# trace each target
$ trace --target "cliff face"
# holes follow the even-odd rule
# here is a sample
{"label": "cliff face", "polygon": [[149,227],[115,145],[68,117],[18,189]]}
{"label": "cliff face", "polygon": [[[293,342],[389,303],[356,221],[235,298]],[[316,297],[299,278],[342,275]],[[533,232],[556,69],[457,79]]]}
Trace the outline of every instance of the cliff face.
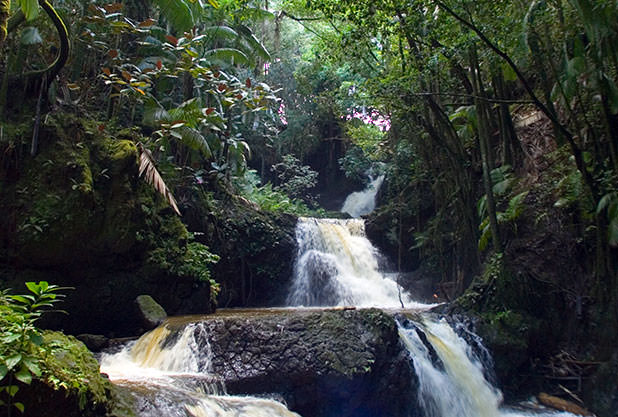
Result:
{"label": "cliff face", "polygon": [[23,282],[44,280],[61,286],[72,286],[62,307],[70,314],[50,321],[46,324],[72,332],[113,333],[120,335],[137,331],[140,325],[134,321],[134,299],[138,294],[149,293],[171,313],[212,311],[210,282],[201,274],[208,266],[206,261],[198,259],[204,247],[192,241],[183,223],[150,187],[138,178],[138,151],[135,143],[141,138],[130,130],[118,132],[113,136],[100,130],[95,122],[80,119],[73,115],[61,114],[49,118],[41,127],[39,153],[33,158],[28,156],[22,138],[30,131],[27,124],[15,126],[9,132],[16,146],[8,149],[0,169],[0,279],[3,287],[23,288]]}

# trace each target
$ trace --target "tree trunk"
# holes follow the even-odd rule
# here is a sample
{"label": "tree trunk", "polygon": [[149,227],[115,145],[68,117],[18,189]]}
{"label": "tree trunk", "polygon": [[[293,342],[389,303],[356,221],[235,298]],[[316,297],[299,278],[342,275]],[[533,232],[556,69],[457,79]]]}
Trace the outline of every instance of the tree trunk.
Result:
{"label": "tree trunk", "polygon": [[490,169],[488,148],[489,146],[489,133],[487,129],[488,125],[485,103],[481,98],[485,97],[481,82],[481,73],[476,50],[474,46],[470,48],[470,64],[472,75],[472,84],[474,91],[475,99],[474,99],[477,112],[478,135],[482,164],[483,182],[485,191],[487,211],[494,247],[497,252],[502,252],[502,246],[496,212],[496,206],[493,193],[493,188]]}

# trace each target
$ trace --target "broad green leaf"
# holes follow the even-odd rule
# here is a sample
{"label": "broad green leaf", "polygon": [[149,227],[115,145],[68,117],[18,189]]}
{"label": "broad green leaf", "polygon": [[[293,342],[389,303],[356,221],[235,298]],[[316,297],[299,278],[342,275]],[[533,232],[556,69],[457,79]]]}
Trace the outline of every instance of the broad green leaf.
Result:
{"label": "broad green leaf", "polygon": [[26,20],[29,21],[35,19],[38,15],[39,9],[39,5],[37,0],[19,0],[19,3],[23,13],[24,13]]}
{"label": "broad green leaf", "polygon": [[209,58],[216,59],[234,64],[248,64],[249,60],[247,56],[241,51],[237,49],[233,48],[219,48],[207,51],[204,55]]}
{"label": "broad green leaf", "polygon": [[[224,39],[229,40],[236,40],[239,38],[239,34],[231,28],[223,25],[213,26],[207,27],[200,32],[208,35],[209,38],[216,41]],[[198,41],[198,38],[195,38],[194,41]]]}
{"label": "broad green leaf", "polygon": [[30,304],[34,303],[35,299],[33,296],[29,295],[10,295],[9,298],[22,303],[30,305]]}
{"label": "broad green leaf", "polygon": [[42,38],[37,28],[29,26],[23,29],[21,33],[21,37],[20,42],[24,45],[30,45],[42,43]]}
{"label": "broad green leaf", "polygon": [[8,393],[10,397],[14,397],[19,390],[19,387],[16,385],[11,385],[7,387],[7,393]]}
{"label": "broad green leaf", "polygon": [[40,295],[41,291],[41,285],[34,282],[26,282],[25,284],[30,291],[37,295]]}
{"label": "broad green leaf", "polygon": [[263,59],[267,61],[271,59],[270,55],[262,43],[257,39],[253,33],[250,28],[244,25],[237,25],[238,32],[242,34],[244,38],[249,44],[253,52]]}
{"label": "broad green leaf", "polygon": [[15,378],[20,381],[28,385],[32,382],[32,375],[30,371],[28,370],[26,366],[22,366],[19,371],[15,374]]}
{"label": "broad green leaf", "polygon": [[41,376],[41,370],[38,364],[38,360],[36,358],[30,357],[26,357],[23,361],[24,364],[31,373],[37,376]]}
{"label": "broad green leaf", "polygon": [[181,140],[184,144],[190,148],[198,151],[206,157],[211,157],[211,150],[206,140],[202,134],[196,129],[185,126],[179,129],[181,135]]}
{"label": "broad green leaf", "polygon": [[8,373],[8,369],[6,365],[4,364],[0,364],[0,382]]}
{"label": "broad green leaf", "polygon": [[22,358],[22,355],[18,353],[7,358],[5,360],[6,365],[9,371],[19,364]]}
{"label": "broad green leaf", "polygon": [[154,2],[159,8],[162,14],[169,23],[180,33],[190,30],[194,25],[194,18],[189,4],[184,0],[154,0]]}
{"label": "broad green leaf", "polygon": [[19,402],[15,402],[13,405],[22,413],[24,412],[25,408],[23,403]]}

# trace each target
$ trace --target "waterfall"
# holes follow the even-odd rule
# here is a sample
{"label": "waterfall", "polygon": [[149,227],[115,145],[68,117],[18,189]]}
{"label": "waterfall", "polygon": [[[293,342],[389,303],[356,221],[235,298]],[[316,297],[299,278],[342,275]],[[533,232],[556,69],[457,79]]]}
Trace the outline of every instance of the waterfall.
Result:
{"label": "waterfall", "polygon": [[101,358],[101,372],[107,374],[112,382],[129,390],[135,398],[139,417],[301,417],[290,411],[281,403],[268,399],[243,396],[225,396],[225,386],[210,371],[212,355],[205,328],[203,323],[190,323],[179,329],[172,328],[169,322],[145,334],[138,340],[114,354],[103,354]]}
{"label": "waterfall", "polygon": [[410,355],[418,381],[418,403],[425,417],[522,417],[526,416],[547,417],[566,417],[575,415],[565,412],[543,411],[528,411],[502,407],[502,393],[485,378],[486,371],[483,362],[468,343],[454,331],[444,319],[438,320],[425,316],[414,322],[399,323],[399,335]]}
{"label": "waterfall", "polygon": [[392,308],[411,307],[422,308],[427,306],[413,301],[410,295],[403,291],[394,280],[379,270],[378,263],[378,251],[366,237],[364,221],[360,219],[351,219],[347,220],[329,219],[299,218],[296,228],[296,237],[298,248],[294,277],[287,301],[289,306],[340,306],[345,305],[365,307],[388,307]]}
{"label": "waterfall", "polygon": [[354,218],[371,213],[375,208],[375,198],[384,180],[384,175],[381,175],[374,179],[370,177],[370,182],[364,190],[351,193],[344,202],[341,212],[350,214]]}

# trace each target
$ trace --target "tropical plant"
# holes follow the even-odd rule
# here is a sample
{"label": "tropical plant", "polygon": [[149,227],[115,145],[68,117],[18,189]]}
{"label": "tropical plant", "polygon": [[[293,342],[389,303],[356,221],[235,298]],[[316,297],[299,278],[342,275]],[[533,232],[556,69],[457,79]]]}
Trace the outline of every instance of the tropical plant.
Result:
{"label": "tropical plant", "polygon": [[31,293],[23,295],[10,295],[7,290],[0,291],[0,393],[4,394],[0,399],[0,406],[5,406],[9,417],[14,407],[23,412],[25,407],[23,403],[12,401],[19,390],[16,381],[29,385],[35,377],[40,377],[42,372],[41,365],[41,358],[44,351],[42,332],[34,325],[36,321],[53,306],[62,300],[64,295],[59,292],[70,288],[47,284],[46,280],[37,283],[33,282],[24,283]]}

